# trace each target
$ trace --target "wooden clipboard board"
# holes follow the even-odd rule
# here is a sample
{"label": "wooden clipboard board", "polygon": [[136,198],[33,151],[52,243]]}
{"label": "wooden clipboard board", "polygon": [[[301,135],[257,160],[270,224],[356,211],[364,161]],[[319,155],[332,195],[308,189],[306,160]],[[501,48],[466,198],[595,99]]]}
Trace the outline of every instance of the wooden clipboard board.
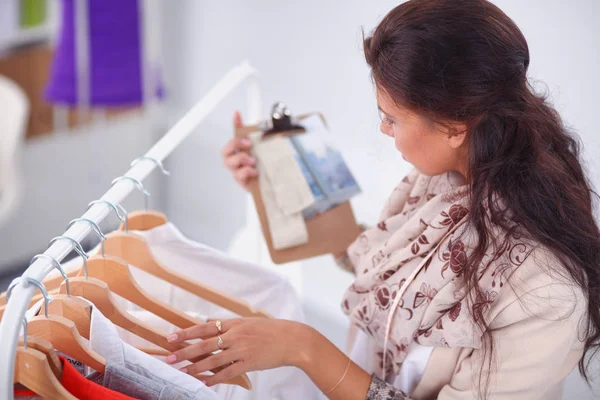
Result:
{"label": "wooden clipboard board", "polygon": [[[249,190],[253,198],[260,222],[262,231],[266,241],[271,258],[274,263],[279,264],[330,254],[336,255],[342,253],[360,235],[360,228],[356,221],[353,211],[349,202],[345,202],[313,218],[306,221],[306,225],[308,233],[308,243],[302,245],[280,250],[274,249],[264,205],[260,191],[258,179],[253,179],[249,184]],[[260,132],[262,124],[257,124],[235,128],[235,137],[240,138],[246,138],[253,133]],[[275,135],[286,135],[301,134],[302,131],[294,130],[267,134],[271,137]],[[309,113],[297,117],[299,124],[304,118],[317,114],[327,125],[323,115],[319,113]]]}

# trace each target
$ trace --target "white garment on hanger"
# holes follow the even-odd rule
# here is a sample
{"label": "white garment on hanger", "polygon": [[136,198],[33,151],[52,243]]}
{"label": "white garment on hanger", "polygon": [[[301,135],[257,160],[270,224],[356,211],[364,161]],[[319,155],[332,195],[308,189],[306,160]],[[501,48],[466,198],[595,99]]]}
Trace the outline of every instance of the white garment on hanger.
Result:
{"label": "white garment on hanger", "polygon": [[[300,301],[291,283],[281,274],[258,265],[235,259],[222,252],[187,239],[173,224],[169,223],[146,231],[134,231],[144,237],[155,259],[162,265],[199,281],[216,289],[247,301],[256,309],[264,309],[275,318],[304,322],[304,315]],[[276,399],[295,400],[319,399],[319,390],[301,370],[291,367],[252,372],[248,374],[253,386],[252,391],[230,385],[217,385],[211,388],[225,399],[244,400],[272,400]],[[233,313],[138,269],[132,264],[131,271],[134,278],[142,288],[157,298],[184,312],[197,316],[222,319],[239,317]],[[165,321],[159,326],[158,318],[127,301],[123,300],[124,307],[141,320],[146,319],[160,330],[171,332],[177,329]],[[137,347],[153,347],[149,343],[125,332],[121,332],[125,340]]]}
{"label": "white garment on hanger", "polygon": [[[101,356],[109,363],[122,366],[142,376],[161,382],[191,395],[193,400],[216,400],[222,398],[202,382],[191,376],[181,372],[169,365],[135,348],[121,340],[116,326],[95,307],[92,303],[84,299],[92,306],[89,344],[92,350]],[[35,316],[40,310],[45,300],[41,299],[25,314],[28,320]]]}
{"label": "white garment on hanger", "polygon": [[[222,252],[188,239],[170,222],[147,231],[135,231],[134,233],[145,238],[153,255],[158,262],[168,268],[189,276],[211,287],[245,300],[254,307],[264,309],[273,317],[301,322],[305,321],[301,303],[295,290],[288,278],[272,269],[233,258]],[[282,399],[289,400],[320,399],[320,392],[308,377],[300,370],[290,367],[247,373],[253,385],[252,391],[230,385],[216,385],[211,387],[222,399],[245,400],[269,400]],[[131,264],[130,269],[136,282],[154,297],[201,320],[218,318],[222,319],[240,317],[233,313],[136,268]],[[178,328],[116,295],[122,305],[137,318],[166,333],[174,332]],[[116,327],[122,340],[135,347],[152,348],[156,346],[120,328]],[[82,259],[77,257],[61,265],[67,273],[79,269],[82,264]],[[58,276],[59,272],[55,268],[46,277]],[[99,254],[99,246],[90,253]]]}

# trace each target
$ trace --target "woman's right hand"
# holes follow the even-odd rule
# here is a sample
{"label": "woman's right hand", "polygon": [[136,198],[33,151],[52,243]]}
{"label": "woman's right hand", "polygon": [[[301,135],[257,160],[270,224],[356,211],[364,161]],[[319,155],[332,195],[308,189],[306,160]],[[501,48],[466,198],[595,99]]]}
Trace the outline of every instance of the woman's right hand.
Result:
{"label": "woman's right hand", "polygon": [[[235,179],[244,189],[248,190],[248,183],[253,179],[257,177],[258,173],[256,169],[256,159],[244,151],[249,150],[252,146],[250,140],[235,138],[231,140],[223,147],[222,152],[224,163],[227,168],[233,175]],[[235,110],[233,119],[235,128],[243,126],[242,118],[239,112]]]}

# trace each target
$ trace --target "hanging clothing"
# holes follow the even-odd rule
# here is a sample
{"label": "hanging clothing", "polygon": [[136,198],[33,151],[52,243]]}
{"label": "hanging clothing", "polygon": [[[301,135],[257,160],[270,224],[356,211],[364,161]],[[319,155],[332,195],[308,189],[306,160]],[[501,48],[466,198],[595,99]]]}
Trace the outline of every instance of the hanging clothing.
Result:
{"label": "hanging clothing", "polygon": [[182,400],[193,399],[187,393],[172,386],[173,385],[163,383],[138,374],[124,367],[115,364],[107,363],[106,369],[104,374],[98,373],[93,374],[89,379],[98,383],[105,387],[139,400]]}
{"label": "hanging clothing", "polygon": [[[135,400],[133,398],[107,388],[87,379],[78,372],[64,357],[59,357],[63,370],[60,382],[67,391],[79,400],[95,400],[99,399],[106,400]],[[16,390],[15,393],[18,396],[27,396],[26,399],[35,399],[40,397],[28,390]]]}
{"label": "hanging clothing", "polygon": [[220,398],[200,381],[189,375],[185,374],[123,342],[119,337],[116,326],[98,310],[93,306],[90,328],[90,347],[108,362],[123,366],[139,375],[146,377],[186,393],[189,399],[200,400],[215,400]]}
{"label": "hanging clothing", "polygon": [[[265,309],[272,317],[277,318],[305,322],[301,303],[292,285],[284,276],[263,267],[230,257],[226,254],[205,245],[189,240],[171,222],[147,231],[136,231],[135,234],[144,237],[155,259],[164,266],[202,282],[216,289],[246,301],[256,309]],[[319,398],[319,390],[302,371],[292,367],[285,367],[272,370],[258,371],[247,373],[254,388],[250,391],[230,385],[217,385],[212,387],[222,398],[240,400],[284,399],[289,400],[307,400]],[[136,268],[131,264],[131,273],[142,288],[158,299],[180,310],[201,318],[222,319],[239,317],[233,313]],[[137,317],[164,331],[172,332],[178,329],[127,301],[123,301],[124,306]],[[137,347],[153,347],[151,344],[121,330],[122,338]]]}
{"label": "hanging clothing", "polygon": [[[218,400],[219,396],[199,380],[178,370],[122,341],[115,325],[98,310],[92,303],[88,301],[91,306],[90,336],[89,343],[91,349],[105,359],[108,365],[123,367],[146,379],[150,379],[163,387],[162,391],[179,394],[179,398],[187,400]],[[37,315],[43,305],[43,300],[39,300],[26,314],[26,318],[30,319]],[[78,375],[84,376],[74,368]],[[90,374],[96,372],[91,370]]]}
{"label": "hanging clothing", "polygon": [[[88,28],[87,46],[88,50],[90,105],[99,107],[114,106],[141,105],[143,100],[142,51],[140,5],[139,0],[85,0],[83,4],[87,4]],[[60,32],[58,37],[45,97],[52,103],[75,106],[88,99],[78,99],[76,28],[77,6],[82,3],[74,0],[61,0],[62,11]],[[146,73],[150,74],[151,87],[156,89],[156,95],[161,98],[164,91],[160,80],[158,66],[152,64]]]}

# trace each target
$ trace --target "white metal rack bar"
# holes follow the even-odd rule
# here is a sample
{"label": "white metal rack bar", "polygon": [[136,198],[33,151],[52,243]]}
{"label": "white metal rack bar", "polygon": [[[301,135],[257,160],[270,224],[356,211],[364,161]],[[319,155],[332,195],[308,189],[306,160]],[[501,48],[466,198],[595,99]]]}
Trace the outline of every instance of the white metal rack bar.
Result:
{"label": "white metal rack bar", "polygon": [[[257,71],[245,61],[228,72],[205,96],[146,153],[145,156],[162,162],[214,109],[228,94],[248,79],[248,111],[250,119],[253,123],[261,117],[262,103]],[[13,399],[13,384],[15,353],[23,318],[36,288],[32,285],[17,285],[12,292],[0,324],[0,399]],[[131,180],[123,180],[114,184],[100,199],[119,205],[136,187]],[[32,278],[41,282],[53,267],[49,259],[39,258],[21,276]],[[142,182],[157,166],[154,162],[138,162],[124,174]],[[74,246],[70,241],[57,241],[44,252],[60,262],[73,250]],[[110,207],[105,204],[95,204],[82,216],[99,224],[110,212]],[[81,222],[75,224],[63,234],[80,242],[92,229],[89,224]]]}

